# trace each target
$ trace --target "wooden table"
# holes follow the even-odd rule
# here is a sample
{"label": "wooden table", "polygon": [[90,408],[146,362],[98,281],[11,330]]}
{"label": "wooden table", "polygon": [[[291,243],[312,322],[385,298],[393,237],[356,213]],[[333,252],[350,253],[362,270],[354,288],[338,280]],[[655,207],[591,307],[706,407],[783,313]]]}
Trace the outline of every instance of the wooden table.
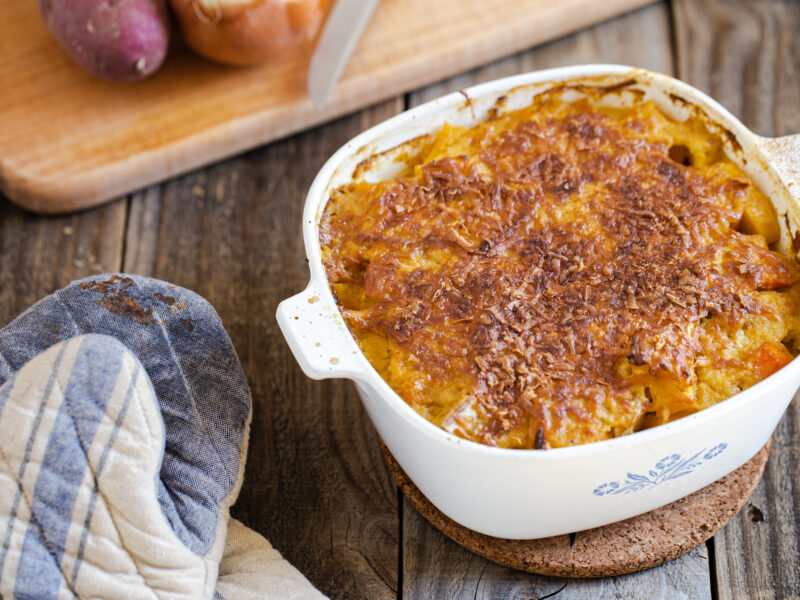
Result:
{"label": "wooden table", "polygon": [[300,233],[301,212],[307,187],[324,160],[352,136],[379,121],[440,94],[501,76],[571,63],[610,62],[637,65],[672,74],[710,93],[755,131],[768,136],[800,131],[800,1],[678,0],[658,4],[360,112],[337,121],[80,214],[55,218],[37,218],[0,199],[0,326],[34,302],[74,279],[101,272],[124,271],[162,278],[197,291],[216,306],[239,353],[253,393],[254,411],[246,480],[233,514],[264,535],[320,589],[333,598],[355,600],[451,598],[568,599],[631,598],[799,598],[800,586],[800,409],[792,404],[775,432],[771,457],[763,481],[745,509],[715,539],[670,564],[635,575],[601,580],[571,581],[532,576],[499,567],[461,549],[427,524],[398,492],[384,467],[376,437],[350,382],[309,380],[300,372],[273,319],[278,301],[302,289],[309,278]]}

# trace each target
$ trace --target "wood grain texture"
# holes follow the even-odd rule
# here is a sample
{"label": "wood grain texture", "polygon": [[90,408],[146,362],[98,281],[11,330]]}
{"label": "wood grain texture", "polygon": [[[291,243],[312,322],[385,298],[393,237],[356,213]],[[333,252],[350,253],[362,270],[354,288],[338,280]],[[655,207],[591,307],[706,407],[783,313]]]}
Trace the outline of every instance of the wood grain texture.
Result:
{"label": "wood grain texture", "polygon": [[164,67],[151,79],[131,85],[110,84],[88,75],[72,64],[45,29],[33,0],[4,0],[0,5],[0,90],[5,90],[0,105],[0,188],[12,199],[31,210],[47,213],[70,211],[93,204],[242,151],[425,84],[639,6],[652,0],[495,0],[489,9],[483,0],[384,0],[380,5],[324,110],[315,109],[305,95],[305,75],[309,48],[301,48],[272,63],[255,68],[235,69],[218,66],[194,56],[176,38]]}
{"label": "wood grain texture", "polygon": [[[420,598],[499,598],[518,599],[543,598],[556,592],[559,600],[630,598],[710,598],[711,586],[707,551],[704,545],[667,565],[636,574],[600,580],[569,581],[526,574],[501,567],[468,552],[439,533],[404,500],[403,508],[403,558],[402,597],[410,600]],[[534,49],[412,93],[409,101],[415,105],[443,94],[485,81],[522,72],[576,63],[601,62],[628,64],[672,74],[673,66],[669,10],[666,3],[659,3]]]}
{"label": "wood grain texture", "polygon": [[387,599],[396,597],[398,566],[399,528],[396,490],[383,465],[376,435],[349,381],[310,381],[300,370],[279,331],[274,315],[278,302],[304,288],[309,276],[300,229],[305,194],[315,173],[336,149],[361,130],[402,110],[402,101],[398,99],[151,189],[132,197],[126,241],[125,270],[162,278],[197,291],[216,307],[241,359],[252,390],[254,409],[247,468],[243,489],[232,513],[264,536],[325,593],[336,599]]}
{"label": "wood grain texture", "polygon": [[[679,0],[673,3],[679,77],[710,94],[758,134],[769,136],[785,135],[800,132],[800,39],[796,36],[800,26],[800,4],[792,1],[704,0]],[[719,599],[779,599],[800,597],[800,468],[800,411],[796,397],[773,435],[772,453],[763,479],[747,507],[713,540]]]}
{"label": "wood grain texture", "polygon": [[613,63],[645,68],[671,75],[674,70],[673,65],[669,13],[667,2],[660,2],[557,40],[417,90],[408,95],[410,106],[414,106],[448,93],[487,81],[526,72],[583,63]]}
{"label": "wood grain texture", "polygon": [[471,553],[444,536],[419,515],[407,500],[403,499],[404,520],[403,539],[405,543],[403,558],[404,569],[402,599],[434,598],[445,600],[492,600],[500,598],[504,600],[524,600],[543,599],[551,596],[561,600],[700,600],[711,599],[707,551],[704,544],[687,554],[662,566],[635,574],[609,578],[580,580],[537,576],[499,566]]}
{"label": "wood grain texture", "polygon": [[[667,563],[689,552],[699,546],[730,521],[746,503],[760,481],[769,453],[769,443],[749,461],[726,476],[687,496],[647,513],[592,529],[540,539],[512,540],[493,537],[472,531],[453,521],[434,506],[414,484],[386,448],[382,448],[388,468],[403,494],[411,504],[431,525],[461,546],[497,564],[531,573],[573,579],[615,576],[638,572]],[[703,588],[710,592],[710,585]],[[531,509],[535,511],[535,499]]]}
{"label": "wood grain texture", "polygon": [[76,279],[99,273],[120,270],[122,262],[122,247],[127,200],[121,199],[100,208],[74,215],[44,219],[23,211],[0,196],[0,300],[0,328],[36,301]]}
{"label": "wood grain texture", "polygon": [[[606,598],[710,598],[712,588],[705,546],[662,567],[620,578],[568,582],[506,570],[462,549],[430,526],[404,499],[400,501],[383,465],[374,432],[349,382],[311,382],[299,371],[273,319],[277,302],[303,288],[308,278],[299,224],[307,185],[326,158],[351,136],[402,109],[402,102],[395,100],[247,154],[77,215],[46,219],[27,214],[0,198],[0,327],[40,298],[76,278],[103,271],[125,270],[167,279],[196,290],[216,305],[239,353],[253,391],[254,416],[245,484],[233,513],[273,542],[313,583],[333,598],[501,598],[533,600],[552,594],[563,600]],[[800,5],[791,1],[675,0],[673,4],[678,76],[711,93],[759,134],[776,135],[800,132],[800,37]],[[720,599],[800,598],[800,411],[795,400],[773,437],[773,453],[764,480],[743,512],[714,540],[715,589]],[[667,6],[664,2],[411,94],[411,105],[486,80],[530,70],[581,62],[620,62],[673,73],[670,22]],[[21,0],[11,0],[0,8],[18,28],[0,39],[0,70],[14,62],[19,70],[0,101],[0,112],[18,101],[33,72],[52,83],[24,101],[37,107],[49,102],[61,85],[77,75],[101,99],[104,84],[80,73],[53,47],[41,46],[42,36],[22,27],[31,9]],[[178,83],[196,77],[223,90],[250,74],[213,67],[177,48],[164,75]],[[166,114],[153,111],[146,118],[165,132],[150,138],[126,117],[114,122],[121,134],[135,137],[128,147],[112,136],[116,161],[151,144],[172,144]],[[48,141],[33,158],[51,166],[49,152],[65,152],[70,137],[53,136],[50,125],[29,123],[33,135],[12,140],[39,139]],[[211,131],[220,124],[205,109],[240,110],[235,103],[206,104],[198,94],[184,125]],[[284,80],[253,82],[243,110],[253,110],[278,84],[301,94],[298,77],[286,72]],[[126,86],[120,105],[153,101],[169,107],[169,97]],[[263,127],[238,122],[236,149],[252,146],[266,135]],[[322,120],[367,100],[343,87]],[[467,67],[463,57],[425,63],[432,79]],[[286,114],[270,135],[283,135],[300,127],[298,113]],[[196,165],[185,155],[159,167],[166,176]],[[91,133],[91,128],[64,113],[61,126],[74,135]],[[394,84],[409,89],[420,82],[381,81],[374,97],[391,95]],[[483,63],[493,55],[478,44],[468,60]],[[503,52],[511,51],[522,35],[514,26]],[[0,179],[11,158],[0,148]],[[82,96],[66,91],[61,99],[74,106]],[[94,172],[89,153],[79,155],[90,174]],[[149,89],[169,89],[173,82],[161,82]],[[367,66],[354,63],[348,78]],[[143,176],[134,183],[138,189],[149,181]],[[94,111],[105,107],[96,102],[85,105]],[[403,51],[426,57],[411,46]],[[0,126],[0,137],[11,134]]]}

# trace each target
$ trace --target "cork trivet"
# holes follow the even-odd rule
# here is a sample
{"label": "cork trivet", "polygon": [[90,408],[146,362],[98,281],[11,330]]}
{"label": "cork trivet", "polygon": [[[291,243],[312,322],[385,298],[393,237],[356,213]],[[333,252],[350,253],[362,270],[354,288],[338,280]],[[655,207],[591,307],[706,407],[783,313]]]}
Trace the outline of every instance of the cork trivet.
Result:
{"label": "cork trivet", "polygon": [[697,492],[658,509],[626,520],[573,534],[533,540],[510,540],[492,537],[472,531],[454,522],[434,507],[405,474],[387,449],[383,447],[385,461],[397,484],[414,507],[436,528],[463,547],[489,560],[508,567],[537,574],[578,578],[613,576],[635,572],[657,566],[683,555],[708,539],[731,520],[744,505],[759,482],[769,455],[770,445],[769,441],[752,459],[731,473]]}

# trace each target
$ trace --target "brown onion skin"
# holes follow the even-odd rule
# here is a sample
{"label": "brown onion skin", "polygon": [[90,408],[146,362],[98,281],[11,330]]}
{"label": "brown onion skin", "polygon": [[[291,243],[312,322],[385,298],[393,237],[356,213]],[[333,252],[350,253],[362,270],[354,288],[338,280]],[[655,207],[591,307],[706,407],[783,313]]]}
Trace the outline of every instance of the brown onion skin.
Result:
{"label": "brown onion skin", "polygon": [[231,3],[221,0],[215,10],[204,9],[199,0],[170,0],[184,39],[191,48],[199,54],[214,61],[231,65],[244,66],[262,63],[280,55],[315,35],[324,18],[327,0],[252,0],[247,3]]}

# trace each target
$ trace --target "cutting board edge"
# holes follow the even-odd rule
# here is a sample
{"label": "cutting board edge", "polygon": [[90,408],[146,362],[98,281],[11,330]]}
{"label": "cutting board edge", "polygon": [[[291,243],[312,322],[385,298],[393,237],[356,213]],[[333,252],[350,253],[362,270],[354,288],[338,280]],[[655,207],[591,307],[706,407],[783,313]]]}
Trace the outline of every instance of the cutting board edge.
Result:
{"label": "cutting board edge", "polygon": [[[379,86],[371,77],[360,77],[361,82],[334,96],[325,111],[315,111],[308,102],[299,110],[286,110],[285,119],[277,118],[275,109],[255,112],[201,131],[170,145],[139,153],[133,157],[101,165],[97,168],[78,172],[50,171],[47,177],[27,174],[16,165],[0,158],[0,190],[13,202],[24,209],[40,214],[60,214],[87,209],[170,178],[178,176],[338,118],[354,111],[533,46],[562,36],[589,25],[576,18],[573,26],[557,31],[538,32],[529,38],[512,38],[479,54],[471,54],[450,62],[447,69],[408,74],[401,72],[382,78]],[[622,0],[622,7],[607,12],[598,22],[652,4],[656,0]],[[366,103],[360,100],[368,93],[370,98]],[[253,137],[252,131],[260,131],[260,135]]]}
{"label": "cutting board edge", "polygon": [[[269,111],[250,114],[204,130],[171,145],[168,150],[156,148],[113,163],[106,163],[95,169],[76,172],[51,171],[47,177],[31,176],[0,157],[0,190],[8,199],[25,210],[44,215],[55,215],[85,210],[173,177],[178,176],[320,125],[365,107],[356,99],[360,94],[347,94],[350,98],[321,112],[307,110],[312,116],[301,124],[295,119],[284,121],[289,125],[273,129],[268,136],[253,138],[251,132],[270,123]],[[386,87],[370,104],[375,104],[408,91],[403,86],[398,90]]]}

